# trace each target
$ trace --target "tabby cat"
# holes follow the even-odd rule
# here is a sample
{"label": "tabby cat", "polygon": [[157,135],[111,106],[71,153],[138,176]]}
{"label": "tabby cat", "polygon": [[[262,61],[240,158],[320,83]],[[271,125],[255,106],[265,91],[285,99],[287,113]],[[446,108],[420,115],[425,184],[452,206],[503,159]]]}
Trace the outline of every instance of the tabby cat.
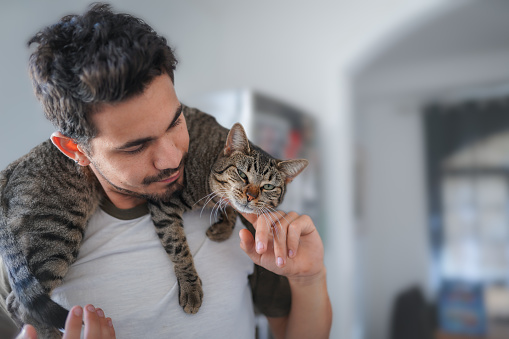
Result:
{"label": "tabby cat", "polygon": [[[45,333],[50,337],[60,337],[57,328],[63,328],[68,311],[50,299],[51,291],[61,283],[72,263],[76,260],[88,220],[99,205],[103,192],[95,177],[87,167],[78,166],[64,155],[48,140],[37,146],[28,154],[9,165],[0,175],[0,253],[7,269],[12,290],[7,299],[8,309],[19,323],[30,323],[35,325],[40,334]],[[184,171],[184,189],[181,194],[165,202],[150,201],[148,205],[157,234],[173,263],[179,287],[179,302],[186,313],[196,313],[201,306],[203,295],[200,279],[196,271],[183,228],[182,214],[186,211],[207,205],[220,212],[220,217],[206,232],[210,240],[221,241],[227,239],[232,233],[237,215],[232,207],[241,212],[261,214],[273,211],[282,202],[287,184],[307,166],[307,160],[294,160],[282,161],[275,159],[249,142],[241,125],[236,123],[230,131],[219,125],[214,118],[200,111],[184,106],[183,112],[186,119],[190,138],[189,154]]]}

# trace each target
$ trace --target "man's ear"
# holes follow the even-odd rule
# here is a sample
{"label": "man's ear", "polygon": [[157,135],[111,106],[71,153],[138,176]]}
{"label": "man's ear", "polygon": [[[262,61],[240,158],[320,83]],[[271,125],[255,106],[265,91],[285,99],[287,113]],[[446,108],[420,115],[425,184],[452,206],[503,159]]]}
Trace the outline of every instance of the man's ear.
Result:
{"label": "man's ear", "polygon": [[54,132],[51,136],[51,141],[61,152],[81,166],[89,166],[90,162],[85,154],[79,146],[74,139],[68,137],[59,132]]}

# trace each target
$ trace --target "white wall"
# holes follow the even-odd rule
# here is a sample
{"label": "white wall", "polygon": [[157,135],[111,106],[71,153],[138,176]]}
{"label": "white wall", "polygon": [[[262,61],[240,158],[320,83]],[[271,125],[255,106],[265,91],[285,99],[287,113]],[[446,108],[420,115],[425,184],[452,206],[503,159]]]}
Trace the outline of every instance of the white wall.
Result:
{"label": "white wall", "polygon": [[381,339],[388,338],[390,317],[394,299],[398,293],[414,284],[422,287],[424,292],[428,292],[430,279],[428,229],[426,213],[425,174],[421,118],[418,107],[402,106],[397,102],[376,102],[358,108],[363,120],[359,146],[359,157],[363,167],[361,180],[363,184],[362,216],[359,220],[356,236],[358,241],[359,261],[359,272],[361,279],[362,308],[366,324],[366,339]]}
{"label": "white wall", "polygon": [[[326,199],[326,224],[320,226],[326,235],[326,259],[329,275],[329,290],[333,301],[334,319],[332,338],[351,338],[359,334],[358,313],[355,297],[355,245],[353,241],[351,151],[352,122],[350,116],[349,69],[367,48],[398,26],[400,22],[412,19],[442,1],[369,0],[353,1],[320,0],[316,1],[276,1],[262,0],[254,2],[232,0],[210,1],[205,0],[161,1],[118,0],[112,2],[116,10],[131,12],[143,18],[158,31],[167,37],[176,50],[180,62],[176,75],[176,91],[182,99],[196,94],[214,90],[244,87],[258,89],[307,110],[319,120],[321,150],[326,155],[323,166],[327,190],[322,193]],[[49,1],[24,0],[0,4],[0,40],[3,44],[0,59],[0,169],[50,135],[52,128],[42,117],[41,110],[33,97],[26,71],[28,51],[25,45],[28,38],[40,28],[57,20],[61,15],[85,10],[88,1],[75,1],[55,0]]]}

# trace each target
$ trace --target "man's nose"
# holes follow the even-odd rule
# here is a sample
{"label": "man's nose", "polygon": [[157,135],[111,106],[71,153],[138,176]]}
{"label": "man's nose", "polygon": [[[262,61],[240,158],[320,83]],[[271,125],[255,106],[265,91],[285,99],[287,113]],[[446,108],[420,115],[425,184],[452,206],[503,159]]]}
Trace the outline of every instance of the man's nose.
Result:
{"label": "man's nose", "polygon": [[171,138],[167,138],[166,140],[161,140],[155,152],[154,167],[161,170],[172,168],[178,168],[183,156],[182,152],[176,145]]}

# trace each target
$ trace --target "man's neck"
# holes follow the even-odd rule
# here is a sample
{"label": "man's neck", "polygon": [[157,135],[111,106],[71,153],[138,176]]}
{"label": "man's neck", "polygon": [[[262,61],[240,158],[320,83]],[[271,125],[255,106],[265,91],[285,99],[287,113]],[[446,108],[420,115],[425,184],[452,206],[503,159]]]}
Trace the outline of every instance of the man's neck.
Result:
{"label": "man's neck", "polygon": [[135,197],[122,194],[112,190],[111,188],[107,188],[103,187],[107,197],[117,208],[122,209],[129,209],[146,203],[145,199]]}
{"label": "man's neck", "polygon": [[112,186],[103,176],[96,172],[97,171],[92,164],[88,166],[92,172],[95,176],[99,182],[107,198],[113,205],[119,209],[130,209],[135,207],[146,203],[146,199],[141,198],[119,192],[114,188]]}

